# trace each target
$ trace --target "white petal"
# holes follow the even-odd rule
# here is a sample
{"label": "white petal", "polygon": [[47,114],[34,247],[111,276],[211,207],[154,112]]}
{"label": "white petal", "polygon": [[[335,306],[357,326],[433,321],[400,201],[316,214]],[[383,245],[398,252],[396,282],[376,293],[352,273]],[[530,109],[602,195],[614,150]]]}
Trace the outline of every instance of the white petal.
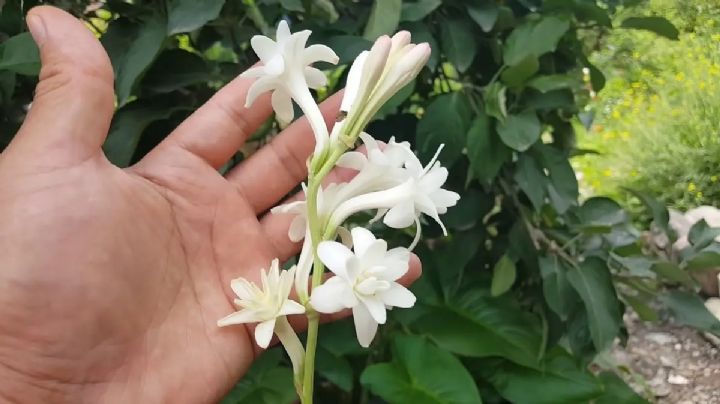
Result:
{"label": "white petal", "polygon": [[338,64],[339,58],[335,52],[332,49],[325,45],[320,44],[316,44],[308,47],[303,51],[303,65],[309,65],[320,61],[334,64]]}
{"label": "white petal", "polygon": [[375,216],[371,219],[369,220],[369,224],[372,224],[378,221],[379,220],[387,213],[388,209],[378,209]]}
{"label": "white petal", "polygon": [[348,112],[354,103],[359,91],[364,65],[368,56],[369,51],[363,51],[358,56],[353,63],[348,74],[345,90],[340,110],[343,111]]}
{"label": "white petal", "polygon": [[289,239],[293,242],[298,242],[302,240],[305,236],[307,222],[304,216],[298,215],[293,220],[288,231],[288,235]]}
{"label": "white petal", "polygon": [[360,345],[366,348],[369,346],[377,332],[378,324],[372,317],[364,305],[360,304],[353,308],[353,317],[358,341]]}
{"label": "white petal", "polygon": [[373,151],[374,150],[380,150],[379,144],[378,143],[374,137],[373,137],[369,134],[365,132],[361,132],[359,136],[362,140],[368,151],[369,152]]}
{"label": "white petal", "polygon": [[336,162],[336,166],[357,170],[359,171],[362,170],[367,163],[367,157],[363,154],[359,152],[355,151],[351,151],[343,154]]}
{"label": "white petal", "polygon": [[407,31],[402,30],[396,33],[391,39],[392,40],[391,53],[394,53],[401,49],[410,43],[411,39],[411,34]]}
{"label": "white petal", "polygon": [[381,292],[380,297],[384,304],[395,307],[408,308],[412,307],[416,300],[416,298],[413,293],[403,286],[396,283],[393,283],[389,290]]}
{"label": "white petal", "polygon": [[408,199],[408,200],[401,203],[391,208],[385,216],[383,222],[388,226],[392,228],[400,229],[409,227],[414,223],[416,216],[413,200]]}
{"label": "white petal", "polygon": [[264,66],[265,74],[272,76],[276,76],[280,75],[284,72],[285,68],[285,61],[282,55],[278,55],[264,62]]}
{"label": "white petal", "polygon": [[238,278],[232,280],[230,284],[231,288],[238,297],[242,300],[247,300],[252,298],[254,294],[254,289],[252,285],[249,281],[243,278]]}
{"label": "white petal", "polygon": [[273,92],[271,99],[272,106],[275,112],[276,112],[276,116],[279,122],[284,125],[290,123],[294,117],[294,112],[291,97],[283,91],[278,89]]}
{"label": "white petal", "polygon": [[283,20],[281,20],[278,25],[276,33],[276,40],[279,42],[283,42],[290,38],[291,35],[289,27],[287,21]]}
{"label": "white petal", "polygon": [[301,314],[305,312],[305,307],[300,304],[296,302],[291,300],[287,300],[281,307],[279,314],[286,315]]}
{"label": "white petal", "polygon": [[364,228],[360,227],[356,227],[351,230],[353,241],[353,247],[354,251],[357,256],[363,256],[368,249],[373,243],[377,241],[376,237],[368,230]]}
{"label": "white petal", "polygon": [[386,310],[385,306],[383,302],[376,298],[361,298],[361,305],[365,306],[372,317],[377,323],[382,324],[386,323]]}
{"label": "white petal", "polygon": [[460,196],[458,193],[450,191],[444,189],[440,189],[430,194],[430,198],[438,209],[438,213],[444,213],[447,211],[447,207],[451,207],[456,205],[460,198]]}
{"label": "white petal", "polygon": [[377,264],[382,260],[385,255],[387,251],[387,242],[382,239],[377,239],[367,246],[364,252],[360,256],[365,266],[373,265]]}
{"label": "white petal", "polygon": [[267,348],[272,338],[274,330],[276,318],[271,319],[257,324],[255,331],[255,338],[257,345],[263,348]]}
{"label": "white petal", "polygon": [[311,305],[319,312],[324,313],[335,313],[347,308],[353,307],[357,302],[353,290],[345,279],[335,276],[329,279],[323,284],[315,288],[312,293],[310,300]]}
{"label": "white petal", "polygon": [[240,74],[240,77],[247,78],[256,78],[261,77],[265,75],[265,70],[263,66],[258,66],[260,67],[252,67]]}
{"label": "white petal", "polygon": [[302,53],[305,49],[306,44],[312,32],[309,30],[305,30],[294,33],[292,36],[294,42],[293,45],[295,49],[295,54],[294,52],[295,57],[301,57]]}
{"label": "white petal", "polygon": [[314,89],[320,88],[326,86],[328,81],[327,78],[323,72],[313,67],[305,67],[304,72],[305,77],[307,84],[309,88]]}
{"label": "white petal", "polygon": [[448,170],[444,167],[437,167],[429,171],[420,181],[420,187],[427,192],[431,192],[435,190],[440,188],[446,181],[448,176]]}
{"label": "white petal", "polygon": [[347,279],[347,273],[346,266],[349,259],[355,255],[346,247],[340,243],[332,241],[323,241],[318,245],[317,253],[321,260],[331,271],[337,275]]}
{"label": "white petal", "polygon": [[350,231],[346,228],[342,226],[339,226],[337,232],[340,238],[342,244],[349,248],[353,247],[352,246],[352,237]]}
{"label": "white petal", "polygon": [[251,45],[254,51],[258,56],[264,63],[268,61],[274,57],[274,56],[279,55],[279,50],[278,46],[275,41],[265,36],[261,35],[256,35],[251,38]]}
{"label": "white petal", "polygon": [[253,311],[249,310],[240,310],[242,311],[235,312],[217,321],[217,325],[221,327],[231,325],[250,323],[259,321],[259,319]]}
{"label": "white petal", "polygon": [[302,200],[300,201],[295,201],[285,204],[276,206],[271,209],[272,214],[294,213],[296,214],[299,213],[305,213],[306,201]]}
{"label": "white petal", "polygon": [[255,81],[250,87],[248,91],[245,107],[248,108],[253,104],[257,97],[266,92],[272,90],[277,86],[277,80],[273,77],[263,76]]}
{"label": "white petal", "polygon": [[272,260],[268,275],[269,275],[270,288],[275,289],[280,285],[280,277],[279,260],[276,258]]}

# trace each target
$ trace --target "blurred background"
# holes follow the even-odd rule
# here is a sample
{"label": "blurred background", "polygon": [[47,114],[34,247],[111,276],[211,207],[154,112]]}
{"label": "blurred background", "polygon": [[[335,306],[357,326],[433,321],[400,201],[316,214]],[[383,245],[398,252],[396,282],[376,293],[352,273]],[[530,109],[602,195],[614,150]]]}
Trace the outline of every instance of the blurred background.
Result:
{"label": "blurred background", "polygon": [[[444,217],[451,234],[444,239],[435,223],[424,223],[425,240],[416,250],[424,265],[424,276],[412,287],[419,300],[414,309],[394,312],[368,351],[358,347],[351,320],[321,327],[318,356],[317,403],[720,403],[720,301],[718,297],[720,214],[715,207],[720,197],[720,9],[716,0],[175,0],[39,1],[0,0],[0,151],[9,143],[29,108],[40,67],[37,50],[24,24],[23,14],[38,3],[56,5],[80,17],[105,46],[114,66],[117,110],[104,149],[109,159],[121,167],[133,164],[216,91],[257,60],[248,43],[255,34],[272,35],[279,20],[288,20],[292,30],[312,29],[311,42],[329,44],[340,56],[339,66],[322,65],[330,84],[316,93],[321,100],[344,86],[349,63],[377,37],[403,29],[411,32],[415,42],[430,42],[434,53],[419,77],[390,100],[367,130],[378,138],[408,140],[427,162],[440,143],[446,146],[440,158],[450,169],[449,187],[462,195],[461,202]],[[292,371],[282,350],[270,349],[224,399],[224,403],[293,403]],[[271,117],[223,170],[231,169],[281,130]],[[408,245],[413,235],[389,231],[385,237],[394,245]]]}

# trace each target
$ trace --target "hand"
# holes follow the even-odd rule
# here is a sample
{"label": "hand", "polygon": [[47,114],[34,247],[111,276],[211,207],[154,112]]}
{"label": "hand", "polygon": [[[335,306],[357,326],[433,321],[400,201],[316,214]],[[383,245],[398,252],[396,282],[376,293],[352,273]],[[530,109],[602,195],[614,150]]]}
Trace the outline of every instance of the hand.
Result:
{"label": "hand", "polygon": [[[108,162],[101,150],[113,112],[113,71],[102,46],[80,22],[56,8],[38,7],[29,12],[28,23],[41,52],[42,71],[34,102],[26,120],[10,146],[0,155],[0,346],[0,398],[24,402],[198,403],[216,401],[244,374],[258,353],[248,327],[217,328],[216,320],[234,311],[229,281],[238,276],[257,279],[260,268],[267,268],[274,257],[285,260],[297,253],[299,246],[286,238],[290,217],[263,214],[306,177],[306,159],[313,150],[313,136],[306,122],[301,119],[225,177],[217,171],[271,113],[268,97],[256,102],[252,110],[242,108],[250,82],[239,78],[227,85],[135,166],[122,170]],[[330,123],[340,100],[336,95],[321,106]],[[413,256],[406,284],[420,275],[419,261]],[[302,330],[302,318],[294,324]]]}

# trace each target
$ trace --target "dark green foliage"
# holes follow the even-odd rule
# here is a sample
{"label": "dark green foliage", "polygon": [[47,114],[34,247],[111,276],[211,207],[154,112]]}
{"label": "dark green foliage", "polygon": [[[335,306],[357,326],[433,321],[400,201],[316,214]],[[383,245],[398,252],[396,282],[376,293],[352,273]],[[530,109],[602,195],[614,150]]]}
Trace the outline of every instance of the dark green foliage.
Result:
{"label": "dark green foliage", "polygon": [[[417,42],[428,41],[434,54],[416,81],[391,100],[368,130],[378,138],[410,140],[426,162],[443,143],[440,159],[450,170],[448,186],[462,194],[461,202],[444,216],[450,235],[444,239],[435,223],[425,223],[423,230],[427,242],[416,249],[424,264],[424,276],[412,287],[419,300],[414,310],[394,310],[369,351],[358,347],[351,320],[321,327],[318,360],[318,401],[337,403],[375,402],[371,395],[393,403],[471,403],[507,401],[521,403],[642,402],[612,373],[592,374],[588,365],[622,333],[622,312],[627,304],[650,321],[658,317],[649,304],[662,291],[663,301],[686,323],[716,333],[720,327],[693,296],[684,292],[663,293],[664,282],[695,287],[687,272],[720,263],[720,250],[713,249],[716,230],[697,225],[691,236],[694,251],[671,261],[643,255],[643,240],[617,202],[602,197],[578,202],[578,184],[568,158],[577,153],[571,121],[581,110],[590,90],[600,90],[606,79],[587,60],[592,45],[585,40],[612,30],[609,14],[624,2],[581,0],[384,0],[342,1],[320,0],[180,0],[128,2],[109,0],[97,12],[85,11],[86,2],[56,2],[92,23],[110,55],[115,69],[118,107],[104,151],[120,167],[132,164],[218,89],[256,61],[248,45],[253,34],[271,34],[280,18],[289,20],[293,29],[313,29],[311,41],[327,43],[337,51],[341,64],[348,64],[379,35],[408,28]],[[5,146],[21,123],[34,88],[38,66],[37,51],[24,30],[18,1],[7,1],[0,15],[0,145]],[[291,373],[279,350],[265,353],[250,372],[225,399],[225,403],[291,403],[293,394]],[[650,30],[671,37],[674,31],[656,17],[625,20],[624,27]],[[347,70],[326,66],[331,84],[318,94],[321,98],[342,88]],[[669,234],[666,209],[649,197],[644,197],[658,228]],[[261,142],[279,129],[269,121],[250,141]],[[412,235],[388,233],[392,245],[408,245]],[[583,68],[589,68],[589,82],[583,82]]]}

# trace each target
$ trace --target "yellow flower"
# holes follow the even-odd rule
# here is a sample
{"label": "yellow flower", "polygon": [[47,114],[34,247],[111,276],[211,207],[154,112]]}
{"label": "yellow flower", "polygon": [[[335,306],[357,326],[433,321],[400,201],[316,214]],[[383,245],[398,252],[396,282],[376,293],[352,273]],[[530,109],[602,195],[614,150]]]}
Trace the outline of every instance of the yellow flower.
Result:
{"label": "yellow flower", "polygon": [[696,189],[696,185],[692,182],[690,182],[687,187],[687,190],[690,192],[694,192]]}

